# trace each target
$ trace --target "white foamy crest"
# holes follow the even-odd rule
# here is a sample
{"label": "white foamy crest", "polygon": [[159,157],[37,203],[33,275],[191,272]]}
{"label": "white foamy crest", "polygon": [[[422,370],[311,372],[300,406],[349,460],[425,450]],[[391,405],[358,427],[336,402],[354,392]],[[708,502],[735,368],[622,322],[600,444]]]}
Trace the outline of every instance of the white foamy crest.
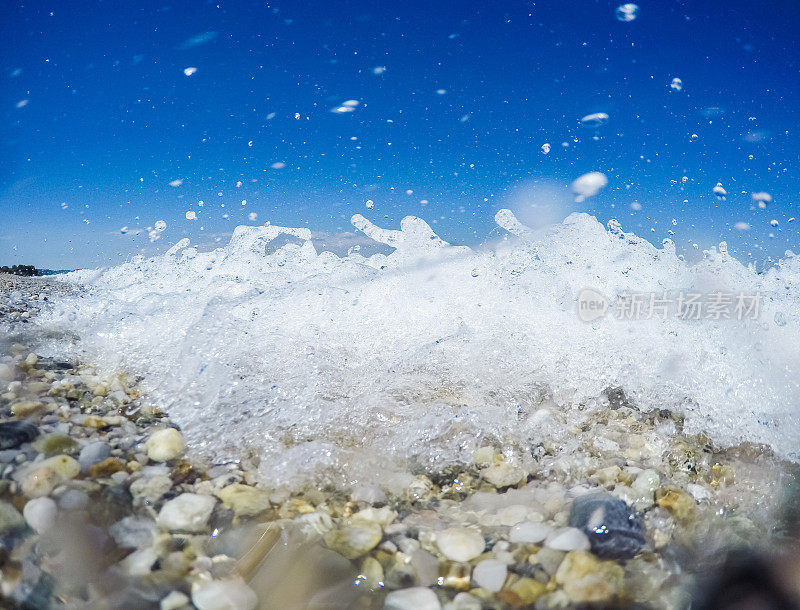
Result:
{"label": "white foamy crest", "polygon": [[[45,324],[79,330],[82,350],[89,359],[143,375],[151,396],[182,426],[192,444],[218,456],[239,456],[244,445],[259,450],[271,481],[301,481],[299,474],[333,470],[353,479],[408,467],[409,460],[439,466],[465,459],[487,438],[522,447],[548,432],[533,414],[544,404],[566,409],[600,401],[607,388],[621,388],[641,409],[668,408],[685,412],[689,430],[703,430],[722,444],[747,440],[772,445],[779,454],[797,459],[800,356],[800,259],[791,255],[765,274],[740,264],[723,248],[710,250],[698,265],[685,264],[669,241],[661,250],[610,222],[608,230],[587,214],[571,214],[564,222],[537,232],[523,225],[506,209],[496,215],[497,224],[516,236],[476,249],[449,245],[420,218],[406,217],[398,230],[382,229],[357,213],[352,220],[354,227],[395,251],[366,257],[356,252],[343,257],[316,251],[308,228],[238,226],[227,247],[200,253],[184,239],[159,258],[134,260],[110,270],[73,272],[68,279],[87,285],[83,296],[62,300]],[[761,292],[762,310],[758,320],[619,320],[609,315],[586,323],[577,316],[575,298],[585,287],[596,290],[612,302],[621,292]]]}

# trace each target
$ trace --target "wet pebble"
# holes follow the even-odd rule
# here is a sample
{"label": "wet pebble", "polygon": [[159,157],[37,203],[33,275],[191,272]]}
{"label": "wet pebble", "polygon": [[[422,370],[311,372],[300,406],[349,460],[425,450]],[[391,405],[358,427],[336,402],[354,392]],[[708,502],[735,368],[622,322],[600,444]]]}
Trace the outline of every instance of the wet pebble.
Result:
{"label": "wet pebble", "polygon": [[482,534],[478,530],[466,528],[451,528],[436,533],[436,545],[444,557],[453,561],[460,562],[467,562],[483,553],[485,546],[485,541]]}
{"label": "wet pebble", "polygon": [[593,553],[600,557],[623,559],[635,556],[645,543],[643,522],[638,513],[622,500],[608,494],[595,493],[577,497],[573,503],[569,518],[569,525],[580,530],[588,537]]}
{"label": "wet pebble", "polygon": [[6,422],[0,422],[0,449],[14,449],[18,447],[23,443],[32,441],[38,434],[38,430],[36,426],[26,421],[8,421]]}
{"label": "wet pebble", "polygon": [[441,605],[435,593],[430,589],[423,587],[411,587],[409,588],[393,591],[387,595],[384,605],[384,610],[439,610]]}
{"label": "wet pebble", "polygon": [[165,503],[158,514],[157,522],[160,528],[172,531],[200,532],[206,529],[209,518],[216,503],[215,498],[191,493],[185,493]]}
{"label": "wet pebble", "polygon": [[89,468],[95,464],[99,463],[111,456],[109,445],[103,442],[92,442],[83,447],[79,454],[78,461],[82,472],[88,472]]}
{"label": "wet pebble", "polygon": [[50,498],[42,497],[29,500],[23,509],[23,515],[25,520],[32,529],[40,534],[45,532],[53,526],[58,510],[56,503]]}
{"label": "wet pebble", "polygon": [[198,610],[253,610],[259,604],[255,593],[239,578],[228,578],[230,579],[201,581],[196,583],[192,586],[192,594],[191,601]]}

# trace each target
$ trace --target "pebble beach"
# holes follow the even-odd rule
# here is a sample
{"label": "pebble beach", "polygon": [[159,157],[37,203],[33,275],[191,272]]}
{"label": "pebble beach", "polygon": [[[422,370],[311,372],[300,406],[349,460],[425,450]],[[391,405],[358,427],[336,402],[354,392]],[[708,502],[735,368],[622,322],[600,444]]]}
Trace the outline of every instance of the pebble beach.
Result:
{"label": "pebble beach", "polygon": [[588,410],[573,425],[557,408],[537,414],[571,426],[569,440],[555,437],[527,448],[524,460],[501,445],[483,445],[468,464],[411,473],[413,480],[400,494],[371,488],[358,493],[333,486],[295,489],[270,486],[264,467],[244,452],[239,460],[218,464],[196,453],[167,414],[145,400],[136,378],[123,371],[100,373],[96,363],[54,360],[37,351],[36,314],[73,287],[54,280],[1,275],[0,290],[0,606],[24,608],[133,608],[221,610],[288,608],[389,608],[395,610],[447,610],[598,607],[671,608],[707,607],[709,596],[725,595],[717,576],[744,553],[746,567],[775,579],[775,607],[800,601],[798,465],[777,458],[768,447],[748,444],[720,448],[702,434],[684,433],[682,417],[668,410],[641,412],[619,391],[610,391],[606,408]]}

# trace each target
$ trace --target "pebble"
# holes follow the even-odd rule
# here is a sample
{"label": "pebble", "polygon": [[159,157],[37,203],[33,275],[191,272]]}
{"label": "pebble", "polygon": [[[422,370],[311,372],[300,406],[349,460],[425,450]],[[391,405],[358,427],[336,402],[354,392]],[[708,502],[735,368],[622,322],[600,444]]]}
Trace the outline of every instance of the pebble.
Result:
{"label": "pebble", "polygon": [[33,445],[34,449],[48,457],[59,454],[71,454],[77,449],[78,443],[72,438],[64,434],[54,433],[38,439]]}
{"label": "pebble", "polygon": [[568,553],[556,572],[555,579],[558,584],[562,585],[565,593],[573,602],[582,603],[596,603],[607,602],[617,595],[622,589],[624,573],[623,568],[614,562],[601,560],[584,550],[576,550]]}
{"label": "pebble", "polygon": [[183,455],[185,448],[184,440],[180,432],[173,428],[167,428],[153,432],[146,442],[147,456],[152,460],[158,462],[166,462],[177,458]]}
{"label": "pebble", "polygon": [[481,477],[488,482],[496,487],[500,488],[509,486],[516,485],[522,481],[526,475],[525,471],[519,468],[505,462],[500,462],[489,467],[481,471]]}
{"label": "pebble", "polygon": [[441,610],[441,605],[435,592],[430,589],[423,587],[413,587],[394,591],[387,595],[384,605],[384,610]]}
{"label": "pebble", "polygon": [[27,417],[44,410],[45,408],[45,404],[39,401],[33,401],[26,400],[22,401],[18,401],[11,406],[11,413],[16,416],[21,417]]}
{"label": "pebble", "polygon": [[206,529],[209,518],[216,502],[214,497],[190,493],[184,493],[165,503],[158,514],[157,522],[159,527],[172,531],[200,532]]}
{"label": "pebble", "polygon": [[172,591],[160,601],[159,610],[178,610],[188,606],[190,598],[184,594],[178,591]]}
{"label": "pebble", "polygon": [[82,472],[88,472],[90,467],[110,457],[110,448],[105,442],[92,442],[83,447],[79,454],[78,461]]}
{"label": "pebble", "polygon": [[654,503],[654,494],[660,483],[660,476],[654,469],[648,469],[639,473],[634,481],[630,486],[635,495],[634,508],[641,511],[651,507]]}
{"label": "pebble", "polygon": [[579,529],[572,527],[564,527],[554,531],[545,539],[545,546],[552,549],[562,551],[589,550],[591,545],[587,536]]}
{"label": "pebble", "polygon": [[5,535],[11,533],[24,527],[25,521],[23,517],[15,507],[11,503],[4,501],[0,501],[0,534]]}
{"label": "pebble", "polygon": [[448,559],[459,562],[467,562],[483,553],[485,548],[485,541],[480,531],[474,529],[464,528],[452,528],[436,532],[436,544],[441,553]]}
{"label": "pebble", "polygon": [[146,547],[135,551],[129,555],[121,562],[124,572],[130,576],[141,577],[148,576],[154,563],[159,559],[158,554],[154,548],[150,547]]}
{"label": "pebble", "polygon": [[452,601],[445,606],[445,610],[482,610],[482,605],[479,599],[466,592],[460,592],[454,597]]}
{"label": "pebble", "polygon": [[620,559],[626,559],[634,557],[645,544],[644,525],[640,515],[624,501],[609,494],[601,493],[592,493],[578,497],[574,500],[569,517],[569,525],[582,531],[588,537],[593,553],[600,557]]}
{"label": "pebble", "polygon": [[694,519],[696,510],[694,498],[674,487],[660,488],[656,493],[656,505],[667,510],[679,521],[683,523],[688,523]]}
{"label": "pebble", "polygon": [[349,559],[355,559],[365,554],[376,546],[381,540],[383,536],[382,528],[378,524],[370,522],[360,522],[327,532],[324,537],[325,544],[332,550]]}
{"label": "pebble", "polygon": [[130,485],[130,492],[136,498],[141,498],[145,501],[152,504],[156,502],[166,493],[172,488],[172,482],[168,476],[162,475],[155,475],[138,479]]}
{"label": "pebble", "polygon": [[537,523],[526,521],[511,528],[509,535],[509,540],[513,543],[535,544],[544,540],[554,529],[542,523]]}
{"label": "pebble", "polygon": [[24,443],[32,441],[39,433],[38,428],[34,425],[25,421],[9,421],[5,422],[0,422],[0,449],[15,449]]}
{"label": "pebble", "polygon": [[88,495],[83,491],[76,489],[70,489],[63,493],[58,500],[58,504],[61,509],[67,511],[80,510],[84,508],[88,505],[89,499]]}
{"label": "pebble", "polygon": [[26,503],[23,509],[23,515],[25,520],[32,529],[39,534],[46,532],[53,526],[58,510],[56,503],[51,498],[45,497],[41,497],[30,500]]}
{"label": "pebble", "polygon": [[89,474],[91,478],[107,478],[117,473],[125,472],[125,463],[117,458],[111,457],[93,465],[89,469]]}
{"label": "pebble", "polygon": [[265,490],[237,483],[233,483],[216,492],[217,497],[221,500],[224,506],[234,511],[236,516],[251,516],[259,514],[270,507],[269,493]]}
{"label": "pebble", "polygon": [[494,592],[501,590],[506,579],[507,575],[507,568],[505,564],[498,560],[488,559],[480,562],[476,565],[472,573],[472,580],[478,586],[489,591]]}
{"label": "pebble", "polygon": [[257,596],[249,586],[240,578],[226,578],[228,579],[201,581],[193,584],[191,601],[198,610],[253,610],[258,604]]}
{"label": "pebble", "polygon": [[22,492],[30,498],[48,496],[59,483],[76,477],[80,471],[80,467],[77,461],[67,455],[60,455],[43,461],[26,476],[22,483]]}

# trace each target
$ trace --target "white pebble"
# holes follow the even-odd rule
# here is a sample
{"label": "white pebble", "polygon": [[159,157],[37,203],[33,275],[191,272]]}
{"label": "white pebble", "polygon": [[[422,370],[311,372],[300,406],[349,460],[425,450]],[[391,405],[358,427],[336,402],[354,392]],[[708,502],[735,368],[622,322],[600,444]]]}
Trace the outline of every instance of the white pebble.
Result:
{"label": "white pebble", "polygon": [[505,564],[501,561],[489,559],[490,560],[484,560],[478,563],[472,573],[472,580],[480,587],[492,592],[496,592],[501,590],[507,576],[507,569]]}
{"label": "white pebble", "polygon": [[177,610],[188,605],[190,601],[189,597],[178,591],[172,591],[160,601],[160,610]]}
{"label": "white pebble", "polygon": [[147,454],[152,461],[163,462],[175,459],[183,455],[185,447],[183,438],[180,432],[173,428],[166,428],[153,433],[146,442]]}
{"label": "white pebble", "polygon": [[159,527],[173,531],[181,531],[200,532],[204,530],[216,502],[216,498],[190,493],[185,493],[165,503],[159,513],[157,520]]}
{"label": "white pebble", "polygon": [[467,562],[483,553],[485,546],[485,542],[483,537],[479,531],[473,529],[463,528],[450,528],[436,533],[436,544],[443,555],[448,559],[459,562]]}
{"label": "white pebble", "polygon": [[195,583],[192,587],[192,601],[198,610],[253,610],[258,604],[257,595],[239,578],[230,578],[222,580],[214,580]]}
{"label": "white pebble", "polygon": [[585,534],[577,528],[565,527],[556,530],[549,535],[545,542],[545,546],[552,549],[565,551],[580,550],[589,550],[590,546],[590,542]]}
{"label": "white pebble", "polygon": [[535,544],[542,541],[553,531],[551,527],[541,523],[535,523],[527,521],[510,528],[509,540],[513,543]]}
{"label": "white pebble", "polygon": [[384,610],[438,610],[442,607],[437,596],[432,590],[425,587],[412,587],[391,592],[386,598],[384,605]]}
{"label": "white pebble", "polygon": [[23,508],[23,516],[30,527],[36,532],[40,534],[44,533],[52,527],[58,511],[56,503],[51,498],[45,497],[40,497],[29,501]]}

